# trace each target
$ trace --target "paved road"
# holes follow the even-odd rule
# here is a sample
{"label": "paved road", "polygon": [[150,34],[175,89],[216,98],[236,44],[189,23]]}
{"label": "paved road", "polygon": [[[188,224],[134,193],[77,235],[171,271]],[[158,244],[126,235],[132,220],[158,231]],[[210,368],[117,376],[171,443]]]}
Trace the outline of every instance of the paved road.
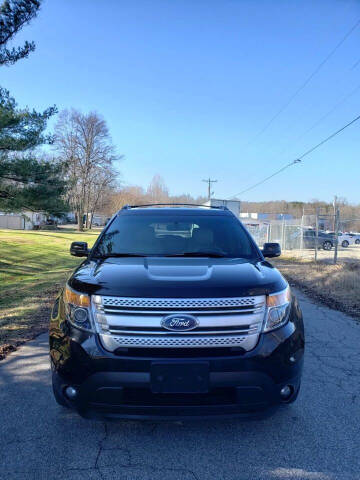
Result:
{"label": "paved road", "polygon": [[244,422],[236,420],[192,423],[139,423],[135,422],[107,423],[83,420],[74,413],[63,410],[54,403],[50,389],[50,376],[47,349],[47,339],[45,335],[29,343],[0,364],[0,479],[99,480],[240,480],[257,479],[360,480],[360,325],[345,315],[314,304],[299,294],[306,322],[307,343],[306,362],[302,391],[295,405],[282,409],[272,417],[261,421]]}

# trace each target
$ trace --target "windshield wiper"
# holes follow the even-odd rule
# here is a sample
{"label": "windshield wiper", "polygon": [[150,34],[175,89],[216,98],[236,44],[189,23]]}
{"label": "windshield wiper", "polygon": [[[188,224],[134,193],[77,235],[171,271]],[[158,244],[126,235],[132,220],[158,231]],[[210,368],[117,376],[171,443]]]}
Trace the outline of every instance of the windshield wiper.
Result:
{"label": "windshield wiper", "polygon": [[208,251],[210,252],[202,251],[195,251],[193,252],[185,252],[177,254],[173,254],[165,255],[167,257],[203,257],[220,258],[224,258],[225,256],[226,255],[216,252]]}
{"label": "windshield wiper", "polygon": [[107,254],[100,254],[94,255],[94,258],[98,258],[103,259],[109,258],[126,257],[144,257],[147,255],[132,253],[109,253]]}

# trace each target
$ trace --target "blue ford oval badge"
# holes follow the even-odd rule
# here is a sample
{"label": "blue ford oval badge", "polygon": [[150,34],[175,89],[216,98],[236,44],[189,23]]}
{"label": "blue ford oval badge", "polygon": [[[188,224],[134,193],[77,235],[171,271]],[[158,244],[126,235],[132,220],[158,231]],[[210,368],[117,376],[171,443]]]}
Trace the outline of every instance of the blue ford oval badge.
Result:
{"label": "blue ford oval badge", "polygon": [[198,322],[196,318],[190,315],[184,314],[173,314],[168,316],[167,316],[161,321],[161,325],[168,330],[175,331],[188,331],[193,329],[198,326]]}

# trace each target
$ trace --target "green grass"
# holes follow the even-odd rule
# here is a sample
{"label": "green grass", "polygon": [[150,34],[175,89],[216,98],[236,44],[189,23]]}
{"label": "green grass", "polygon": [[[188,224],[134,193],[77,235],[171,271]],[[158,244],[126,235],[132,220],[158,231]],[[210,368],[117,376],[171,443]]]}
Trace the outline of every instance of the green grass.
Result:
{"label": "green grass", "polygon": [[52,302],[56,292],[64,282],[70,271],[78,265],[82,259],[70,256],[69,248],[72,241],[87,241],[91,248],[100,232],[89,232],[81,233],[68,229],[60,229],[55,231],[30,231],[0,230],[0,344],[14,337],[20,337],[36,325],[36,315],[41,307]]}

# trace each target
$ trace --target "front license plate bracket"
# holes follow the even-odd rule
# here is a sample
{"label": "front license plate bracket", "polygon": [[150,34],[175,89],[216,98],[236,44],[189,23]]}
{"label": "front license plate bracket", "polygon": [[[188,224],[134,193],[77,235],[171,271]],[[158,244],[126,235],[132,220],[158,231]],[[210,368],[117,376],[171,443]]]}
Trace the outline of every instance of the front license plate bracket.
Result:
{"label": "front license plate bracket", "polygon": [[183,363],[175,363],[153,362],[151,366],[151,389],[153,393],[207,393],[209,390],[209,362]]}

